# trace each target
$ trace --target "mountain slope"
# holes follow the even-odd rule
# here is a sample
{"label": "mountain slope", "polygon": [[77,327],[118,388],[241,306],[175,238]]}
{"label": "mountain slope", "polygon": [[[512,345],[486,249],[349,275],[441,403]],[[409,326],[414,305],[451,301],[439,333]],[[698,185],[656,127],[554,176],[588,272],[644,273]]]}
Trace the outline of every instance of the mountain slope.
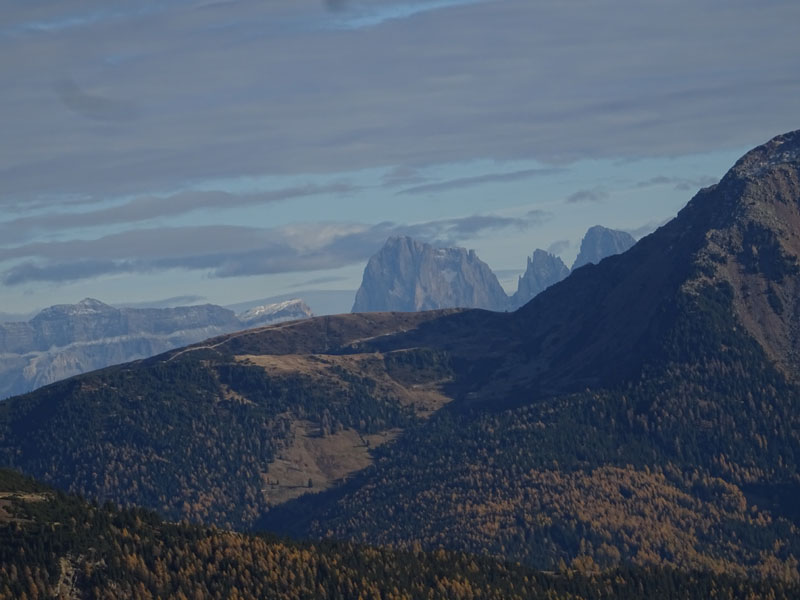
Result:
{"label": "mountain slope", "polygon": [[[174,519],[187,518],[246,528],[275,502],[311,491],[318,491],[371,461],[369,450],[449,401],[439,389],[451,376],[445,356],[423,349],[381,353],[326,354],[332,345],[381,334],[399,327],[412,327],[437,316],[436,312],[392,316],[388,314],[348,315],[293,322],[226,336],[134,363],[109,368],[56,383],[0,403],[0,464],[15,466],[59,487],[94,497],[153,508]],[[344,454],[338,462],[323,456],[335,449]],[[262,343],[271,349],[268,354],[259,347]],[[292,478],[275,474],[292,471]]]}
{"label": "mountain slope", "polygon": [[800,593],[797,587],[773,581],[752,581],[702,573],[685,574],[668,570],[628,569],[586,576],[576,573],[547,574],[485,558],[440,550],[434,553],[406,552],[340,543],[309,544],[161,521],[155,514],[139,509],[120,509],[108,504],[98,507],[74,497],[58,494],[10,471],[0,471],[0,600],[21,600],[25,598],[168,598],[315,599],[367,598],[494,599],[519,598],[558,600],[589,600],[627,597],[646,589],[650,597],[719,598],[788,600]]}

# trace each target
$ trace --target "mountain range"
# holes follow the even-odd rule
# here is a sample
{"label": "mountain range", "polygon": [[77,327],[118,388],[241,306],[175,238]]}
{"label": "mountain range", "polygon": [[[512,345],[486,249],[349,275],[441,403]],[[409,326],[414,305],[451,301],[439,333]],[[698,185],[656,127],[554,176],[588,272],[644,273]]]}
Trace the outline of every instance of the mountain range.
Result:
{"label": "mountain range", "polygon": [[299,299],[253,308],[237,315],[232,311],[212,304],[170,308],[116,308],[91,298],[87,298],[74,305],[57,305],[45,309],[27,322],[0,323],[0,355],[3,359],[0,368],[0,398],[22,393],[67,377],[114,364],[142,358],[220,334],[263,325],[312,316],[310,309]]}
{"label": "mountain range", "polygon": [[[364,272],[361,285],[357,292],[352,312],[415,311],[445,308],[480,308],[497,311],[516,310],[546,288],[564,279],[571,272],[560,258],[538,248],[528,260],[525,273],[519,278],[517,291],[510,297],[506,295],[497,278],[488,265],[479,259],[473,250],[436,247],[405,236],[396,236],[389,239],[381,249],[369,259]],[[583,239],[573,269],[588,263],[596,263],[609,256],[623,252],[636,242],[627,232],[611,230],[598,225],[589,229]]]}
{"label": "mountain range", "polygon": [[315,540],[330,538],[390,547],[413,556],[437,551],[484,555],[548,571],[593,574],[631,568],[652,572],[721,574],[737,580],[800,582],[800,405],[798,311],[800,295],[800,133],[781,135],[744,155],[717,184],[700,190],[677,217],[623,253],[579,268],[512,313],[460,309],[367,313],[320,317],[221,336],[142,360],[71,378],[0,403],[0,462],[58,487],[103,501],[148,507],[175,521],[182,519],[241,529],[267,530]]}

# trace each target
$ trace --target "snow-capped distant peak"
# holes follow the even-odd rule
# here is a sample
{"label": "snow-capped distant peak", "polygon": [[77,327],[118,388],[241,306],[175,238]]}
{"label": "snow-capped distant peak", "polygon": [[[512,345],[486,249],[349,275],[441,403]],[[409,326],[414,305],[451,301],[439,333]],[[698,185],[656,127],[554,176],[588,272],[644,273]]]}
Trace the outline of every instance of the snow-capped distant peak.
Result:
{"label": "snow-capped distant peak", "polygon": [[313,314],[307,304],[302,299],[296,298],[281,302],[263,305],[252,308],[237,315],[239,319],[243,324],[250,325],[262,324],[262,325],[312,317]]}

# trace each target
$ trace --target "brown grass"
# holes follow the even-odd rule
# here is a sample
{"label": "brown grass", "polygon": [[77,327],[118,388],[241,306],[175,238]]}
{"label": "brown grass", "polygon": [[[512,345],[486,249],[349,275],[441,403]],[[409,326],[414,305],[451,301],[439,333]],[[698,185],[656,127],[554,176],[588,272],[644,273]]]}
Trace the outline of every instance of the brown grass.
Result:
{"label": "brown grass", "polygon": [[273,375],[281,375],[300,374],[314,378],[330,387],[346,388],[349,384],[344,381],[333,371],[331,367],[339,367],[358,376],[371,378],[375,382],[377,394],[396,398],[401,404],[414,407],[419,416],[426,417],[452,400],[442,392],[442,386],[450,380],[438,380],[410,385],[401,384],[386,373],[383,360],[383,354],[377,352],[365,354],[335,355],[314,354],[308,355],[250,355],[236,356],[237,360],[260,366]]}
{"label": "brown grass", "polygon": [[[269,505],[276,505],[298,497],[307,493],[315,493],[329,488],[339,481],[371,464],[372,460],[370,449],[392,440],[400,433],[399,428],[368,436],[362,436],[354,430],[346,429],[334,434],[322,437],[317,426],[307,421],[296,421],[292,426],[294,441],[292,445],[284,449],[264,474],[264,487]],[[309,478],[312,482],[312,487],[308,486]]]}

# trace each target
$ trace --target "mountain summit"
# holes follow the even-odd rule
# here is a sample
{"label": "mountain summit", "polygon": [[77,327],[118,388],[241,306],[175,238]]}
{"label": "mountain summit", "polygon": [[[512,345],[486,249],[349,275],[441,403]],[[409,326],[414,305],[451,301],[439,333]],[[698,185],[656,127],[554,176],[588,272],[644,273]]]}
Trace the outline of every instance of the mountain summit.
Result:
{"label": "mountain summit", "polygon": [[569,275],[569,270],[559,257],[538,248],[528,260],[525,273],[519,277],[517,292],[509,299],[512,310],[518,308],[552,285],[559,282]]}
{"label": "mountain summit", "polygon": [[462,248],[439,248],[404,236],[389,238],[381,250],[371,257],[365,269],[362,283],[356,295],[352,312],[395,311],[415,311],[454,307],[482,308],[499,311],[506,308],[507,298],[494,273],[472,250],[468,251]]}
{"label": "mountain summit", "polygon": [[[538,248],[528,260],[525,273],[519,278],[517,291],[509,298],[490,268],[478,258],[474,251],[461,248],[440,248],[406,237],[393,237],[388,239],[380,251],[371,257],[364,271],[361,285],[357,293],[352,312],[399,311],[414,311],[447,308],[482,308],[495,311],[515,310],[525,304],[542,291],[565,278],[571,272],[560,258]],[[625,251],[636,242],[628,233],[594,225],[584,236],[576,264],[596,263],[608,256]]]}
{"label": "mountain summit", "polygon": [[637,242],[629,233],[622,231],[609,229],[598,224],[588,229],[581,243],[580,251],[573,264],[572,271],[588,263],[596,264],[606,257],[622,253],[626,251]]}

